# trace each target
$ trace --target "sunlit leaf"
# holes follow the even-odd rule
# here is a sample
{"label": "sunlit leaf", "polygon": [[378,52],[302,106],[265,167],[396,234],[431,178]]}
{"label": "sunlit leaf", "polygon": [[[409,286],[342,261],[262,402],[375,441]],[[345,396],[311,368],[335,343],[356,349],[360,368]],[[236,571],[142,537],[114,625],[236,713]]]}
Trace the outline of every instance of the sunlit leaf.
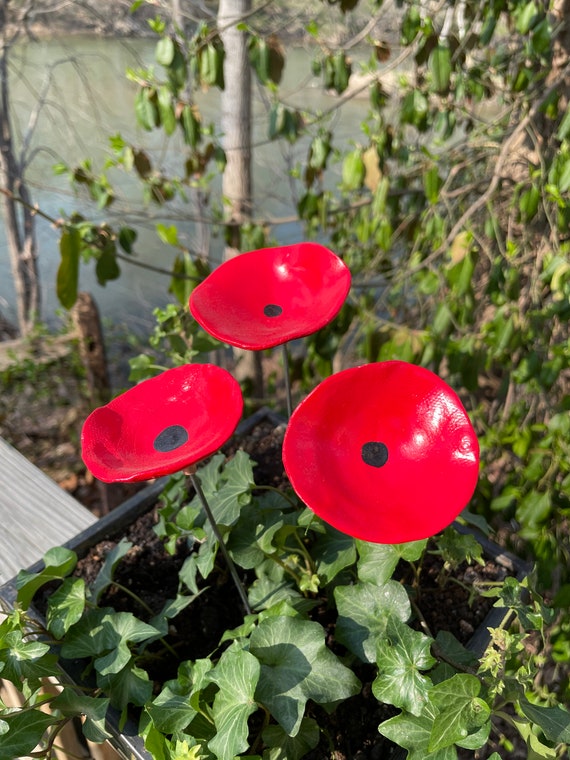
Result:
{"label": "sunlit leaf", "polygon": [[378,674],[372,685],[372,691],[378,700],[404,709],[419,717],[428,700],[428,691],[432,684],[429,678],[419,672],[431,668],[436,662],[430,651],[433,640],[421,632],[413,630],[407,625],[391,615],[388,619],[385,637],[378,642],[376,661],[378,668]]}
{"label": "sunlit leaf", "polygon": [[449,746],[460,740],[465,739],[474,728],[479,728],[489,719],[490,709],[487,703],[478,697],[481,689],[481,682],[476,676],[464,673],[458,673],[451,678],[433,687],[429,694],[430,701],[439,711],[434,721],[428,746],[428,751],[432,752]]}
{"label": "sunlit leaf", "polygon": [[339,614],[336,629],[336,639],[364,661],[374,663],[376,659],[378,641],[385,636],[388,617],[390,613],[403,622],[408,619],[411,611],[408,596],[401,584],[391,580],[382,585],[361,582],[352,586],[337,586],[334,593]]}
{"label": "sunlit leaf", "polygon": [[71,573],[75,567],[77,562],[77,555],[72,551],[63,547],[56,547],[49,550],[43,557],[44,567],[39,573],[32,573],[22,570],[18,575],[16,579],[16,587],[18,590],[18,601],[25,610],[28,607],[36,591],[44,584],[54,580],[59,580],[65,577]]}
{"label": "sunlit leaf", "polygon": [[398,544],[375,544],[363,541],[356,541],[359,556],[358,565],[358,576],[361,581],[366,581],[380,586],[390,579],[398,563],[402,559],[412,563],[422,556],[427,543],[426,539]]}
{"label": "sunlit leaf", "polygon": [[177,688],[177,682],[166,684],[161,691],[146,708],[156,728],[163,733],[170,734],[184,730],[196,715],[196,710],[191,706],[187,691]]}
{"label": "sunlit leaf", "polygon": [[49,597],[46,618],[47,629],[57,638],[62,638],[72,625],[79,621],[84,610],[86,597],[84,580],[80,578],[66,578],[58,589]]}
{"label": "sunlit leaf", "polygon": [[212,710],[216,728],[216,734],[207,744],[219,760],[232,760],[235,756],[248,748],[248,717],[258,709],[254,696],[261,670],[259,661],[253,654],[237,647],[231,647],[224,652],[217,665],[207,676],[220,688],[215,697]]}
{"label": "sunlit leaf", "polygon": [[253,632],[250,639],[250,652],[261,662],[261,671],[255,696],[271,713],[290,736],[296,736],[300,729],[306,703],[309,699],[319,704],[330,704],[354,695],[360,691],[360,683],[352,671],[345,667],[326,645],[324,629],[317,623],[294,617],[266,617]]}
{"label": "sunlit leaf", "polygon": [[428,704],[420,716],[416,716],[403,712],[381,724],[378,729],[380,734],[408,750],[407,760],[457,760],[456,748],[452,745],[433,751],[428,751],[428,746],[434,721],[437,715],[436,708]]}

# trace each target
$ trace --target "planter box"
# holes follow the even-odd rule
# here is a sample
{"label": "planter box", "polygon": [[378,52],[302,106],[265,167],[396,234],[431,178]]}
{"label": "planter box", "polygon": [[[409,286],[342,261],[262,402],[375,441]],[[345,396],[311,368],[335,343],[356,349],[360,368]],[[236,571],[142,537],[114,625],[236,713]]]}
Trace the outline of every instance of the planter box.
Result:
{"label": "planter box", "polygon": [[[90,527],[63,545],[77,553],[80,558],[93,546],[105,539],[120,536],[127,526],[154,506],[168,478],[162,478],[144,489]],[[110,709],[108,716],[108,729],[112,736],[111,744],[127,760],[154,760],[144,747],[142,739],[138,737],[137,725],[130,720],[119,729],[119,714]],[[482,535],[456,522],[454,526],[459,532],[474,534],[483,547],[485,557],[501,567],[510,575],[522,580],[530,570],[530,565],[502,549]],[[498,626],[504,618],[505,609],[491,608],[483,622],[476,628],[467,645],[479,657],[489,643],[488,628]],[[235,435],[236,440],[245,436],[260,423],[269,422],[275,427],[284,424],[283,418],[267,409],[262,409],[239,425]],[[80,661],[62,660],[61,665],[66,679],[79,684],[84,664]],[[14,606],[17,594],[15,583],[14,578],[0,589],[0,597],[10,606]],[[406,755],[406,751],[398,747],[391,755],[392,760],[398,760]],[[31,606],[29,613],[43,623],[43,617]],[[40,562],[27,569],[31,572],[38,572],[43,568]]]}

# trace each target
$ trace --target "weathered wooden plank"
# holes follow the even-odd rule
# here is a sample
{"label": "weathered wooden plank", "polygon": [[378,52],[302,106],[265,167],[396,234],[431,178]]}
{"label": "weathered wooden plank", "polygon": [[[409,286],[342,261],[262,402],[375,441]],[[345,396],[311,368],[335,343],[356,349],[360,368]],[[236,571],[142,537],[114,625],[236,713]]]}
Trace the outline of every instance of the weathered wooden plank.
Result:
{"label": "weathered wooden plank", "polygon": [[21,569],[27,567],[40,559],[48,549],[61,544],[97,521],[96,517],[5,441],[0,437],[0,584],[5,583]]}

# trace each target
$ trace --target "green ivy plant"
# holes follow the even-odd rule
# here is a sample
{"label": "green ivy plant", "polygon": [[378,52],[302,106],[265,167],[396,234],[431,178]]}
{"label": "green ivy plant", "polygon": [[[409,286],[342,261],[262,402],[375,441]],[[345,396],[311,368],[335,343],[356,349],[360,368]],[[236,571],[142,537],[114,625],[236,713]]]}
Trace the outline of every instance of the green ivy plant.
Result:
{"label": "green ivy plant", "polygon": [[[391,706],[393,716],[382,721],[378,729],[383,736],[407,750],[409,759],[449,760],[457,757],[457,748],[475,750],[486,746],[496,721],[506,721],[528,746],[529,757],[562,758],[570,741],[570,714],[551,692],[537,693],[533,685],[547,653],[547,631],[556,614],[535,591],[534,577],[472,584],[471,594],[491,597],[506,613],[502,624],[489,630],[489,642],[483,653],[474,653],[447,631],[430,632],[421,613],[422,571],[429,555],[441,555],[440,589],[454,583],[453,568],[462,562],[483,563],[483,549],[473,536],[450,528],[432,540],[384,546],[356,540],[331,528],[298,502],[292,491],[255,485],[253,460],[240,449],[230,460],[217,453],[198,473],[227,548],[247,582],[248,599],[253,612],[214,642],[208,656],[178,661],[177,675],[156,691],[146,669],[148,662],[172,650],[167,636],[179,613],[192,606],[209,585],[220,582],[217,541],[196,497],[188,499],[185,475],[172,476],[165,488],[155,531],[171,554],[183,543],[191,549],[179,572],[178,593],[155,610],[139,599],[137,615],[102,604],[105,592],[117,584],[116,569],[132,547],[124,538],[115,544],[91,585],[74,574],[78,556],[67,548],[50,549],[39,572],[22,571],[17,578],[17,603],[0,625],[0,673],[24,694],[24,706],[18,709],[0,705],[0,759],[29,755],[50,757],[62,726],[80,714],[85,737],[97,743],[110,737],[105,721],[110,706],[123,717],[138,716],[138,731],[153,759],[170,760],[186,757],[222,760],[241,758],[299,760],[317,746],[326,727],[326,715],[359,694],[367,682],[377,703]],[[79,659],[88,684],[68,682],[58,667],[63,661]],[[49,583],[52,588],[44,618],[38,618],[33,606],[34,596]],[[48,695],[40,688],[45,677],[56,677],[62,685],[58,696]]]}

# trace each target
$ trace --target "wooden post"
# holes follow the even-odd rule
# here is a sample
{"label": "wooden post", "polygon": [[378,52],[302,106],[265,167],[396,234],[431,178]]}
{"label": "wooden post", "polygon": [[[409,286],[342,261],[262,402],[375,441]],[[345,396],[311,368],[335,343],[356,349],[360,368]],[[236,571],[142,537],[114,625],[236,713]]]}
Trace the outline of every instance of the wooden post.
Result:
{"label": "wooden post", "polygon": [[87,380],[92,404],[96,406],[109,402],[111,395],[111,388],[108,371],[105,348],[101,323],[98,309],[94,300],[89,293],[81,292],[72,311],[72,318],[79,335],[79,343],[80,355],[87,374]]}

